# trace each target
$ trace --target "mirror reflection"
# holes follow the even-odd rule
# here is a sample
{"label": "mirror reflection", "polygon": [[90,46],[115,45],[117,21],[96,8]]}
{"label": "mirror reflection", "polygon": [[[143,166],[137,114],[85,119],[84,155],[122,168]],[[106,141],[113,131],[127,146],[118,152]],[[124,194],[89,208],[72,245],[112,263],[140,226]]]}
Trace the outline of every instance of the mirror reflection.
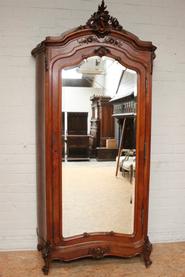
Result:
{"label": "mirror reflection", "polygon": [[107,57],[92,57],[85,60],[79,65],[72,68],[66,68],[62,70],[62,106],[61,117],[62,126],[61,130],[62,148],[62,196],[63,236],[68,237],[85,233],[98,232],[111,232],[128,234],[132,234],[134,230],[135,177],[136,161],[136,114],[137,92],[137,73],[134,71],[125,67],[115,60]]}

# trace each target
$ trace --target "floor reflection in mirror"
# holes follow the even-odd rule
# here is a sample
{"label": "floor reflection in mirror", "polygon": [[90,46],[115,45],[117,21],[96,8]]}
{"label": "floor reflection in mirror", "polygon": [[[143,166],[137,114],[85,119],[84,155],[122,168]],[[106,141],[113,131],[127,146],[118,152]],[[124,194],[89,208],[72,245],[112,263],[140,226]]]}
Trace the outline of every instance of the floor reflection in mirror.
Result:
{"label": "floor reflection in mirror", "polygon": [[[124,177],[120,171],[117,177],[115,177],[116,164],[114,161],[110,162],[102,162],[100,163],[93,160],[90,162],[73,162],[63,163],[63,199],[64,203],[63,224],[63,232],[64,238],[85,232],[107,232],[112,231],[120,233],[133,234],[134,207],[134,201],[135,181],[133,176],[132,182],[130,182],[130,177],[127,172]],[[72,210],[71,207],[75,207]]]}

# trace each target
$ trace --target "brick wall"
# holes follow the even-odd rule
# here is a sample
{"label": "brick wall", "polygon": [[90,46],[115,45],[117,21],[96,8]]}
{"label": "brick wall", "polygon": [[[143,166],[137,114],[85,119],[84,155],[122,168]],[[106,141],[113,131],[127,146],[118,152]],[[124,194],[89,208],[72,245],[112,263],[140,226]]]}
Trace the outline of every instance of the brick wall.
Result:
{"label": "brick wall", "polygon": [[[36,226],[35,163],[35,73],[34,60],[30,54],[31,49],[48,35],[57,35],[70,28],[84,23],[96,9],[99,1],[89,0],[26,0],[0,0],[0,59],[1,63],[0,72],[0,150],[0,249],[35,249],[36,243],[35,230]],[[153,113],[152,136],[152,153],[149,225],[150,238],[153,242],[185,240],[185,131],[185,113],[184,109],[185,97],[185,37],[184,33],[185,27],[185,19],[184,15],[185,5],[185,0],[106,0],[112,15],[117,17],[124,28],[136,34],[143,40],[151,40],[158,48],[154,69],[153,84]]]}

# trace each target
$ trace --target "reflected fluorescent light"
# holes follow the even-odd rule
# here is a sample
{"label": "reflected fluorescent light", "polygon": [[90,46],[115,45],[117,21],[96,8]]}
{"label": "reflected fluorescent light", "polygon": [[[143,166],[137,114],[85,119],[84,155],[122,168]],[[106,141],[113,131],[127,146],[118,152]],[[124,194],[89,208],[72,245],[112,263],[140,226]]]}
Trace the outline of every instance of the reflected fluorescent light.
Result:
{"label": "reflected fluorescent light", "polygon": [[77,71],[77,68],[72,69],[62,70],[62,78],[65,79],[82,79],[82,74]]}

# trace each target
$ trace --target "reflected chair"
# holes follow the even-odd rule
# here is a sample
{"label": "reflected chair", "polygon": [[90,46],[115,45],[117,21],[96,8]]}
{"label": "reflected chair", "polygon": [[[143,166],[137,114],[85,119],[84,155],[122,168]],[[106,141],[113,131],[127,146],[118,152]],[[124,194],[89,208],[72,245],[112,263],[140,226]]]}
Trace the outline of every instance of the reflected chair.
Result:
{"label": "reflected chair", "polygon": [[136,153],[135,149],[122,149],[122,154],[124,154],[124,155],[120,157],[120,171],[122,172],[122,176],[125,177],[126,172],[128,173],[129,177],[130,183],[132,183],[133,178],[135,175],[135,158],[136,160],[135,153]]}

